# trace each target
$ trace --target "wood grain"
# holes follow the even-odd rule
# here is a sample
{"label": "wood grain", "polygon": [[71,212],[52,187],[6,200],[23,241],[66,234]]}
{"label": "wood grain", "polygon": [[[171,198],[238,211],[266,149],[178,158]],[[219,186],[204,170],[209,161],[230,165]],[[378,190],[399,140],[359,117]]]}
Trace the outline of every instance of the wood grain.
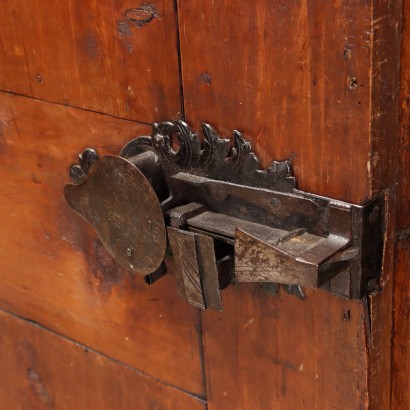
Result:
{"label": "wood grain", "polygon": [[[211,3],[206,0],[195,0],[189,2],[179,1],[179,16],[181,39],[181,54],[186,117],[197,130],[201,121],[211,122],[224,135],[229,136],[233,129],[239,129],[251,140],[264,166],[269,165],[270,161],[292,158],[294,170],[301,189],[353,202],[363,201],[369,194],[370,177],[367,162],[378,152],[370,153],[370,97],[372,81],[371,64],[372,53],[371,2],[358,0],[346,2],[267,0],[252,2],[241,0],[233,2],[228,0]],[[352,184],[353,175],[358,175]]]}
{"label": "wood grain", "polygon": [[394,288],[394,326],[393,349],[392,388],[392,409],[410,409],[410,348],[409,344],[410,336],[410,279],[409,275],[410,269],[410,240],[408,237],[406,241],[402,241],[397,244],[396,253],[396,258],[397,262],[395,271]]}
{"label": "wood grain", "polygon": [[[398,207],[397,218],[397,229],[404,234],[406,229],[410,227],[410,203],[409,199],[410,191],[410,180],[408,171],[410,168],[410,0],[404,0],[403,9],[403,25],[402,29],[403,33],[401,49],[400,97],[400,108],[399,161],[400,159],[399,168],[397,194]],[[399,240],[404,238],[398,237]]]}
{"label": "wood grain", "polygon": [[381,0],[372,0],[371,27],[372,39],[371,46],[372,50],[371,69],[371,115],[369,119],[370,129],[368,167],[370,180],[369,195],[373,195],[385,189],[386,204],[385,209],[385,240],[381,286],[381,292],[370,295],[369,302],[371,331],[368,339],[369,351],[369,408],[375,410],[389,408],[391,401],[391,383],[393,315],[394,240],[396,229],[395,223],[397,208],[395,191],[398,168],[398,155],[399,129],[398,125],[400,81],[400,51],[402,19],[402,1],[388,2]]}
{"label": "wood grain", "polygon": [[398,166],[399,125],[398,121],[400,90],[400,52],[402,28],[402,13],[403,1],[386,2],[385,0],[372,0],[371,29],[372,37],[371,48],[372,52],[371,67],[371,115],[369,119],[370,129],[370,148],[368,162],[370,185],[370,197],[387,188],[393,188],[397,176]]}
{"label": "wood grain", "polygon": [[0,376],[0,409],[51,409],[83,410],[96,409],[100,410],[125,409],[176,409],[205,410],[205,403],[197,398],[158,381],[82,346],[57,336],[36,325],[17,318],[0,310],[0,361],[2,370]]}
{"label": "wood grain", "polygon": [[410,348],[409,344],[410,336],[410,210],[409,204],[410,190],[410,180],[409,176],[410,162],[410,0],[404,0],[403,9],[403,32],[401,52],[401,76],[400,113],[400,145],[399,170],[397,190],[397,201],[398,205],[396,241],[396,264],[394,278],[394,322],[392,384],[392,409],[410,409]]}
{"label": "wood grain", "polygon": [[197,311],[178,298],[174,277],[170,273],[150,288],[145,285],[141,277],[135,277],[120,268],[108,254],[87,224],[69,208],[64,199],[63,188],[68,181],[69,166],[77,159],[77,154],[88,146],[94,147],[101,154],[118,153],[123,144],[136,136],[150,134],[150,127],[93,113],[7,94],[0,92],[0,198],[0,261],[0,306],[19,315],[36,321],[50,329],[121,361],[165,382],[199,395],[204,393],[200,356],[200,341],[197,329],[199,317]]}
{"label": "wood grain", "polygon": [[[273,159],[292,158],[300,189],[359,203],[383,189],[393,189],[396,170],[396,128],[401,1],[359,0],[344,2],[270,0],[221,2],[179,0],[178,11],[186,118],[196,130],[202,121],[211,122],[226,137],[237,127],[252,141],[265,167]],[[170,384],[199,396],[205,396],[200,357],[199,313],[177,298],[172,274],[150,289],[115,265],[89,228],[67,208],[61,191],[76,153],[91,144],[102,153],[115,152],[133,136],[150,133],[149,127],[69,108],[0,93],[0,261],[0,306],[21,315]],[[382,290],[361,303],[343,300],[321,291],[307,291],[307,299],[302,301],[282,292],[276,297],[253,285],[233,285],[223,292],[224,313],[206,311],[202,316],[207,393],[210,409],[310,409],[389,409],[392,314],[392,243],[396,204],[388,192],[388,224]],[[119,2],[14,0],[0,6],[0,87],[39,98],[147,122],[181,116],[174,3],[166,0],[151,2],[156,17],[139,27],[125,18],[125,10],[140,6],[125,0]],[[402,95],[401,179],[399,183],[398,264],[394,286],[395,326],[393,360],[392,409],[408,408],[410,354],[406,346],[410,336],[408,262],[409,217],[408,143],[408,29],[406,25],[402,54]],[[13,375],[36,391],[34,400],[47,400],[51,391],[61,400],[66,380],[53,375],[62,369],[55,352],[40,373],[31,363],[16,370],[13,359],[26,356],[10,344],[10,335],[18,334],[18,327],[10,324],[0,335],[6,342],[0,348]],[[95,382],[103,393],[88,407],[95,408],[110,392],[112,380],[105,376]],[[86,366],[84,380],[96,378],[101,360],[81,363],[77,366]],[[45,359],[47,353],[61,350],[39,336],[35,347]],[[126,398],[124,404],[147,406],[146,398]],[[148,386],[141,387],[155,396],[160,384]],[[19,383],[5,397],[18,397]],[[179,401],[180,408],[196,406],[188,401]],[[21,340],[38,337],[21,331]],[[404,13],[408,17],[410,0],[405,0]],[[69,395],[85,394],[74,386]]]}
{"label": "wood grain", "polygon": [[223,292],[223,313],[207,311],[203,314],[205,363],[207,371],[207,389],[210,409],[320,409],[366,409],[367,373],[366,334],[363,324],[363,306],[358,302],[350,302],[322,292],[308,291],[306,300],[302,301],[293,296],[282,293],[277,297],[253,285],[241,285],[230,287]]}
{"label": "wood grain", "polygon": [[[224,136],[236,128],[251,140],[265,167],[272,160],[291,158],[300,189],[360,204],[382,190],[394,188],[397,163],[397,129],[401,3],[374,0],[342,2],[306,1],[209,2],[204,0],[179,1],[182,68],[186,117],[196,129],[201,121],[211,122]],[[261,297],[256,288],[239,286],[226,290],[223,295],[224,312],[219,316],[207,311],[202,315],[209,408],[265,408],[286,409],[293,408],[384,409],[389,407],[392,292],[391,279],[393,256],[394,214],[394,197],[387,194],[389,208],[383,278],[383,291],[371,296],[366,303],[344,301],[320,291],[309,291],[304,302],[287,295]]]}
{"label": "wood grain", "polygon": [[183,297],[187,299],[189,303],[205,310],[205,303],[201,281],[200,267],[198,263],[198,257],[195,242],[195,234],[190,232],[170,227],[168,227],[167,232],[171,249],[172,249],[175,268],[178,273],[176,273],[177,280],[182,282],[182,284],[178,286],[183,287]]}
{"label": "wood grain", "polygon": [[0,89],[10,91],[12,91],[30,96],[32,95],[29,73],[26,56],[26,52],[20,15],[16,2],[10,1],[2,1],[0,4],[0,14],[1,18],[0,31]]}
{"label": "wood grain", "polygon": [[[3,88],[45,100],[111,114],[115,116],[149,122],[179,117],[181,108],[174,2],[163,0],[150,1],[148,5],[129,0],[114,1],[76,0],[63,1],[51,0],[46,2],[39,0],[11,0],[1,7],[10,9],[2,15],[4,37],[3,44],[7,41],[0,56],[5,62],[6,76],[11,72],[11,83],[4,77],[0,84]],[[130,11],[142,7],[146,15],[140,14],[140,19],[152,15],[151,21],[139,25]],[[28,71],[30,91],[26,84],[27,76],[24,70]],[[18,84],[24,81],[25,88]],[[16,57],[17,50],[20,57]]]}

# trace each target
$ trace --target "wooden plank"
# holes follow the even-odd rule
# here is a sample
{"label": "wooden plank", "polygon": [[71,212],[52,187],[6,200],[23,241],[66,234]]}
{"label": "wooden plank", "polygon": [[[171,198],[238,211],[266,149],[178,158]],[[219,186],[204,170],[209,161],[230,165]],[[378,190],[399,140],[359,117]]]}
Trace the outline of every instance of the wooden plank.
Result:
{"label": "wooden plank", "polygon": [[218,313],[207,311],[203,314],[204,326],[203,332],[209,409],[262,409],[266,408],[283,409],[335,408],[344,409],[357,409],[366,408],[367,357],[362,305],[358,302],[350,302],[323,292],[308,291],[306,300],[302,301],[292,296],[282,293],[277,297],[253,285],[241,285],[227,288],[222,294],[224,312]]}
{"label": "wooden plank", "polygon": [[[397,196],[398,205],[397,220],[397,229],[405,234],[405,229],[410,227],[410,204],[409,200],[410,192],[410,180],[408,172],[410,168],[410,0],[404,0],[403,9],[403,25],[402,29],[403,33],[401,50],[400,95],[400,118],[399,157],[399,166]],[[399,237],[398,239],[404,239]]]}
{"label": "wooden plank", "polygon": [[369,350],[369,408],[374,409],[388,409],[391,403],[391,375],[392,358],[393,304],[394,239],[396,226],[395,222],[397,204],[394,192],[398,167],[398,145],[399,129],[398,125],[400,81],[400,50],[402,19],[402,1],[388,2],[381,0],[371,0],[372,8],[370,32],[372,33],[371,88],[371,115],[368,120],[370,125],[370,146],[368,162],[370,181],[368,196],[372,196],[384,189],[386,193],[385,234],[385,241],[381,287],[381,292],[373,292],[369,299],[370,319],[370,331],[368,340]]}
{"label": "wooden plank", "polygon": [[57,336],[36,325],[0,311],[0,361],[2,370],[0,374],[0,409],[40,409],[51,408],[72,410],[107,409],[176,409],[205,410],[206,406],[203,401],[171,386],[165,385],[154,379],[99,354],[87,348]]}
{"label": "wooden plank", "polygon": [[[24,38],[25,54],[17,67],[24,67],[24,57],[27,61],[33,96],[45,100],[111,114],[115,116],[147,122],[180,117],[180,89],[174,4],[165,0],[155,0],[135,11],[139,4],[129,0],[114,1],[80,0],[59,1],[51,0],[46,2],[39,0],[11,0],[10,7],[18,14],[21,24],[14,32],[9,32],[11,42]],[[2,14],[2,24],[9,25],[16,21],[15,13]],[[13,50],[5,50],[3,57],[9,67],[14,62]],[[11,85],[8,89],[26,94],[25,90]]]}
{"label": "wooden plank", "polygon": [[199,319],[197,310],[189,306],[177,297],[174,276],[170,274],[151,287],[147,287],[141,277],[134,277],[118,266],[108,254],[87,224],[69,208],[64,199],[63,188],[68,181],[68,171],[78,152],[88,146],[94,147],[101,153],[118,153],[123,144],[136,136],[149,134],[151,127],[85,111],[11,95],[0,92],[0,122],[2,129],[0,136],[0,252],[0,306],[19,315],[36,321],[56,332],[71,338],[166,382],[198,395],[204,394],[200,356],[200,342],[197,330]]}
{"label": "wooden plank", "polygon": [[[396,129],[401,3],[374,0],[342,2],[306,1],[208,2],[203,0],[179,1],[182,67],[186,117],[195,129],[203,121],[210,122],[225,136],[237,127],[251,140],[265,167],[273,159],[291,158],[300,189],[360,204],[381,190],[393,188],[397,153]],[[202,319],[209,408],[263,408],[267,403],[276,409],[309,408],[314,402],[315,408],[389,408],[391,311],[392,289],[391,285],[392,247],[395,202],[388,197],[389,211],[382,285],[384,291],[372,295],[367,303],[345,301],[321,291],[308,291],[304,302],[287,295],[262,297],[257,287],[238,285],[223,292],[224,312],[218,316],[211,312],[205,312]]]}
{"label": "wooden plank", "polygon": [[395,271],[394,288],[394,326],[393,349],[392,384],[392,400],[391,409],[406,409],[410,408],[410,348],[409,344],[410,336],[410,279],[409,275],[410,269],[410,240],[408,236],[405,241],[398,242],[396,250],[396,258],[397,262]]}
{"label": "wooden plank", "polygon": [[16,92],[31,96],[32,94],[26,57],[25,45],[23,35],[23,31],[21,27],[21,19],[17,8],[15,2],[9,1],[2,1],[0,4],[0,14],[1,18],[0,31],[0,89],[10,91]]}
{"label": "wooden plank", "polygon": [[398,211],[397,216],[396,251],[395,257],[396,263],[394,275],[394,318],[392,380],[392,409],[405,409],[410,408],[410,348],[409,344],[410,336],[410,279],[409,275],[410,267],[410,207],[409,203],[410,189],[409,171],[410,167],[410,0],[403,0],[403,34],[401,52],[401,64],[400,123],[401,127],[400,132],[399,168],[397,192]]}
{"label": "wooden plank", "polygon": [[[206,0],[195,0],[189,2],[179,1],[182,67],[186,118],[196,128],[201,121],[211,122],[223,135],[229,136],[233,129],[238,129],[253,142],[254,147],[264,166],[268,165],[272,159],[280,160],[292,157],[294,170],[301,189],[352,202],[359,202],[365,199],[369,191],[370,179],[367,168],[369,147],[371,74],[370,70],[371,50],[371,1],[328,2],[322,1],[276,1],[262,0],[255,2],[240,0],[233,2],[228,0],[211,3]],[[353,174],[360,176],[352,183]]]}

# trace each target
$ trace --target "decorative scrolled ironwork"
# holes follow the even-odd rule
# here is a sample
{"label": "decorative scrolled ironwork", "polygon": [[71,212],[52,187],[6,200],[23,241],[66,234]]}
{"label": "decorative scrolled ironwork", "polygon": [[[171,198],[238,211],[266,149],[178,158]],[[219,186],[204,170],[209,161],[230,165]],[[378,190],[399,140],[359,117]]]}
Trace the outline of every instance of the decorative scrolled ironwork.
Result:
{"label": "decorative scrolled ironwork", "polygon": [[[178,120],[173,122],[165,121],[153,124],[152,137],[139,137],[129,142],[119,154],[126,158],[136,155],[147,150],[152,150],[161,158],[167,161],[160,161],[168,170],[168,174],[173,174],[180,171],[249,186],[272,189],[284,192],[290,192],[295,186],[295,180],[291,171],[291,164],[289,160],[275,161],[266,169],[260,169],[258,158],[252,150],[250,142],[246,141],[241,132],[234,130],[233,135],[233,143],[228,139],[220,137],[212,126],[206,123],[202,124],[202,130],[204,139],[202,144],[200,139],[185,122]],[[174,150],[172,138],[176,138],[179,148]]]}

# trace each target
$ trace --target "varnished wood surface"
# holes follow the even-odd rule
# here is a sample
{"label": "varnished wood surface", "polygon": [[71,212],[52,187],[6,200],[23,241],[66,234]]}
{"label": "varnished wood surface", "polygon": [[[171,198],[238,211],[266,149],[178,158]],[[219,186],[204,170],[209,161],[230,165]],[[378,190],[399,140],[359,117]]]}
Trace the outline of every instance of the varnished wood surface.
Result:
{"label": "varnished wood surface", "polygon": [[273,160],[291,159],[301,189],[354,202],[362,201],[369,195],[370,177],[367,164],[377,152],[369,153],[370,109],[372,43],[371,30],[372,1],[326,2],[311,1],[265,0],[251,2],[242,0],[211,2],[204,0],[179,1],[179,16],[181,39],[181,54],[186,118],[195,126],[203,121],[211,122],[225,135],[230,135],[233,129],[240,129],[252,142],[265,167]]}
{"label": "varnished wood surface", "polygon": [[136,136],[150,134],[150,127],[101,115],[21,97],[0,93],[0,198],[0,261],[0,306],[19,315],[36,321],[50,329],[121,361],[165,382],[199,395],[204,393],[200,355],[200,340],[198,332],[198,312],[177,296],[174,276],[168,275],[151,287],[144,284],[142,277],[134,277],[119,267],[108,254],[87,224],[69,208],[64,199],[63,188],[68,179],[68,171],[72,162],[76,161],[78,152],[90,145],[101,153],[118,153],[124,143]]}
{"label": "varnished wood surface", "polygon": [[36,325],[17,318],[0,310],[0,408],[6,410],[38,410],[43,409],[76,410],[151,409],[172,410],[176,409],[205,410],[205,402],[171,386],[165,385],[154,379],[101,355],[87,348],[57,336]]}
{"label": "varnished wood surface", "polygon": [[31,96],[32,96],[30,77],[27,64],[25,43],[24,42],[24,34],[21,28],[21,20],[15,6],[16,2],[6,1],[0,2],[0,14],[1,18],[0,31],[0,88]]}
{"label": "varnished wood surface", "polygon": [[394,318],[393,357],[392,382],[392,402],[391,409],[410,409],[410,347],[409,345],[410,337],[410,241],[408,237],[405,241],[397,243],[396,254],[395,284],[394,291]]}
{"label": "varnished wood surface", "polygon": [[241,284],[227,289],[223,294],[224,311],[220,314],[211,311],[203,313],[205,363],[207,372],[207,389],[210,409],[334,409],[365,409],[367,405],[367,379],[366,330],[362,322],[366,313],[360,302],[350,302],[324,293],[311,291],[307,293],[307,299],[303,301],[282,292],[278,298],[256,286]]}
{"label": "varnished wood surface", "polygon": [[[406,60],[401,60],[402,14],[403,4],[406,0],[387,1],[383,0],[372,0],[372,10],[370,23],[372,59],[370,64],[371,70],[371,109],[369,121],[370,131],[370,138],[369,142],[370,148],[367,165],[369,173],[369,195],[372,196],[383,190],[389,189],[393,190],[397,175],[398,163],[399,126],[398,122],[400,89],[400,64],[406,64]],[[390,231],[394,231],[394,223]],[[393,213],[396,207],[392,207]]]}
{"label": "varnished wood surface", "polygon": [[405,0],[403,10],[403,34],[402,43],[401,66],[400,125],[400,156],[397,195],[398,208],[397,217],[396,248],[396,267],[394,277],[394,323],[392,385],[392,409],[410,409],[410,204],[410,180],[409,176],[410,162],[410,1]]}
{"label": "varnished wood surface", "polygon": [[[334,2],[242,1],[213,3],[202,0],[188,2],[178,1],[181,39],[181,56],[186,117],[196,126],[203,121],[210,121],[226,136],[236,127],[250,139],[265,166],[273,159],[291,158],[300,189],[359,203],[386,189],[393,189],[397,163],[397,104],[399,77],[399,54],[401,2],[367,1]],[[344,301],[320,291],[308,293],[308,298],[301,303],[286,295],[265,297],[256,296],[249,287],[238,286],[225,291],[223,303],[228,308],[219,316],[207,312],[202,315],[209,409],[222,409],[234,403],[233,408],[262,408],[266,403],[274,409],[305,408],[330,409],[388,408],[390,400],[390,364],[392,317],[392,290],[391,281],[393,254],[394,203],[388,194],[389,212],[382,292],[361,303]],[[350,312],[350,320],[343,320],[343,312]]]}
{"label": "varnished wood surface", "polygon": [[[409,176],[410,164],[410,0],[404,0],[403,13],[403,33],[401,51],[400,102],[400,116],[399,153],[399,170],[397,192],[398,209],[397,216],[397,230],[403,232],[410,227],[410,180]],[[398,237],[397,240],[402,240],[404,237]]]}
{"label": "varnished wood surface", "polygon": [[[210,409],[389,409],[392,314],[392,241],[396,202],[390,202],[382,291],[363,302],[346,301],[322,292],[309,291],[304,302],[285,294],[270,296],[254,285],[238,285],[223,292],[224,313],[202,313],[206,390],[202,379],[200,318],[198,311],[178,299],[172,274],[165,277],[150,289],[115,265],[88,228],[64,203],[62,189],[75,154],[87,146],[94,146],[102,153],[115,152],[133,136],[150,133],[150,127],[70,108],[0,93],[0,223],[0,306],[138,369],[162,381],[208,399]],[[180,1],[178,7],[185,113],[188,122],[197,130],[200,122],[209,121],[226,136],[237,127],[251,140],[265,167],[273,159],[292,158],[300,189],[359,203],[383,189],[392,189],[397,165],[395,123],[401,3],[378,0],[339,2],[296,1]],[[124,10],[140,6],[125,0],[115,3],[71,0],[67,2],[14,0],[0,5],[0,88],[38,98],[147,122],[181,116],[174,4],[170,1],[151,2],[159,15],[141,28],[124,26]],[[408,251],[402,239],[399,246],[394,298],[395,322],[392,410],[408,406],[409,335],[408,304]],[[408,165],[407,114],[407,63],[402,70],[402,167]],[[400,209],[408,208],[408,171],[403,172],[399,192]],[[408,211],[399,213],[399,238],[408,238]],[[30,373],[37,390],[42,391],[39,373]],[[20,391],[12,390],[14,404],[22,400]],[[18,359],[20,353],[11,349],[6,354]],[[104,380],[102,389],[108,398],[109,384]],[[192,408],[191,402],[180,402],[180,408]],[[16,326],[5,331],[16,335]],[[126,403],[139,403],[135,397]],[[142,401],[141,408],[152,405]]]}
{"label": "varnished wood surface", "polygon": [[370,25],[372,54],[371,61],[371,111],[369,120],[370,132],[368,160],[369,180],[369,195],[372,196],[384,189],[386,199],[385,210],[385,241],[383,267],[380,291],[370,296],[369,301],[371,331],[369,335],[369,380],[368,384],[370,409],[388,409],[391,404],[391,386],[392,348],[393,314],[394,240],[396,229],[395,223],[397,208],[395,191],[398,168],[398,144],[399,128],[398,124],[400,85],[400,53],[403,1],[387,2],[383,0],[373,0]]}
{"label": "varnished wood surface", "polygon": [[[2,3],[0,7],[1,16],[0,39],[0,88],[45,100],[106,113],[116,116],[147,122],[179,117],[181,112],[181,105],[174,3],[168,0],[153,0],[148,4],[125,0],[118,1],[72,0],[67,1],[51,0],[11,0]],[[152,13],[152,19],[144,25],[126,18],[133,15],[126,11],[143,6],[145,13],[141,12],[139,18],[143,20]]]}

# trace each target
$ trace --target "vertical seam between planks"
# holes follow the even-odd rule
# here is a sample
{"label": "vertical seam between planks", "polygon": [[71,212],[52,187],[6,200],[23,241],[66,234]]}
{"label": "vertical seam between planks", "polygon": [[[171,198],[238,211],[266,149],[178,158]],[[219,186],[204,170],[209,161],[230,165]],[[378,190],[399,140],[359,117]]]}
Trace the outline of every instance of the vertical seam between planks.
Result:
{"label": "vertical seam between planks", "polygon": [[185,122],[185,116],[184,95],[183,78],[182,65],[181,46],[179,24],[179,15],[178,0],[174,0],[175,21],[176,23],[176,45],[178,61],[179,82],[180,84],[180,101],[181,117]]}
{"label": "vertical seam between planks", "polygon": [[200,357],[201,369],[203,384],[203,397],[206,403],[206,410],[208,410],[207,384],[206,374],[205,363],[204,344],[203,339],[202,315],[202,311],[198,309],[198,333],[199,351]]}

